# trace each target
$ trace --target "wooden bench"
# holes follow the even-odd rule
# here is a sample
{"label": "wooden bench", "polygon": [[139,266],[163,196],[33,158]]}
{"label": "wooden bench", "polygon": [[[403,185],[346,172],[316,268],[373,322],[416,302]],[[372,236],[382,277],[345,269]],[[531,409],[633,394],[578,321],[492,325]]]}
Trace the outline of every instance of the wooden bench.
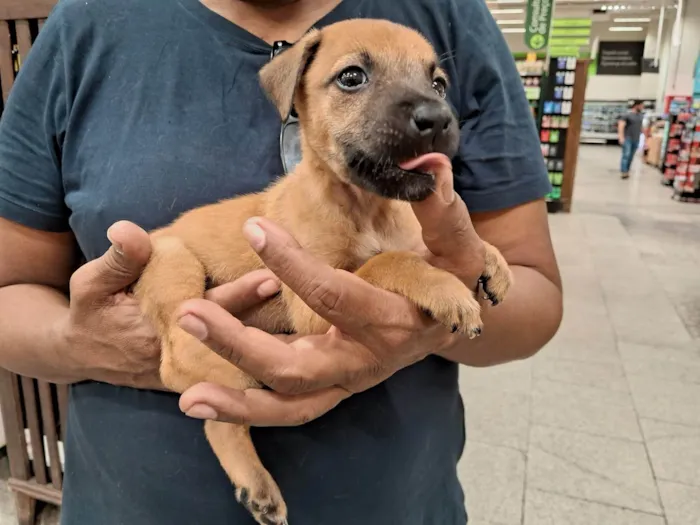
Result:
{"label": "wooden bench", "polygon": [[[67,388],[20,376],[0,369],[0,407],[6,439],[10,471],[9,485],[14,493],[20,525],[34,525],[37,501],[60,505],[63,476],[62,445],[67,407]],[[0,84],[3,106],[13,85],[15,76],[49,13],[57,0],[0,0]]]}

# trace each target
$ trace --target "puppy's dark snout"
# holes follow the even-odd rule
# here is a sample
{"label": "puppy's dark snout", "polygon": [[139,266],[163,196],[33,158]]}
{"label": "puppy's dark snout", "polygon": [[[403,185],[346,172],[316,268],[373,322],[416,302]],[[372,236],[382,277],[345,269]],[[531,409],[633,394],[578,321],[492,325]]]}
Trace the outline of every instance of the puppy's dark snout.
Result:
{"label": "puppy's dark snout", "polygon": [[414,108],[411,117],[411,125],[418,133],[422,137],[433,139],[448,131],[453,118],[448,106],[442,102],[432,101],[427,101],[419,104]]}

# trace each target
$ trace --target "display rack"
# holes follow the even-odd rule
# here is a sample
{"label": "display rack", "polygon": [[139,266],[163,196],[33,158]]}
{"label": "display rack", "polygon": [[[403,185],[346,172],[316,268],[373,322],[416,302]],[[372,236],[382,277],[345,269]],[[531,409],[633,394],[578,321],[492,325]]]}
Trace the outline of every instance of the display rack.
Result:
{"label": "display rack", "polygon": [[574,182],[578,154],[587,75],[588,60],[579,60],[575,57],[557,57],[551,59],[548,75],[543,78],[539,125],[541,148],[549,174],[552,190],[546,198],[549,212],[570,211],[572,203]]}
{"label": "display rack", "polygon": [[610,141],[617,141],[618,137],[618,124],[620,117],[626,113],[629,107],[627,99],[624,101],[586,101],[584,105],[581,132],[581,142],[588,143],[606,143]]}
{"label": "display rack", "polygon": [[683,128],[680,149],[678,153],[677,164],[673,181],[673,198],[683,201],[691,201],[696,202],[700,201],[700,116],[696,113],[683,122]]}
{"label": "display rack", "polygon": [[662,184],[669,186],[673,186],[679,164],[679,158],[683,148],[683,139],[686,129],[686,124],[694,117],[688,109],[675,114],[669,114],[668,120],[666,126],[665,138],[663,150],[664,151],[663,158],[661,165],[662,177]]}

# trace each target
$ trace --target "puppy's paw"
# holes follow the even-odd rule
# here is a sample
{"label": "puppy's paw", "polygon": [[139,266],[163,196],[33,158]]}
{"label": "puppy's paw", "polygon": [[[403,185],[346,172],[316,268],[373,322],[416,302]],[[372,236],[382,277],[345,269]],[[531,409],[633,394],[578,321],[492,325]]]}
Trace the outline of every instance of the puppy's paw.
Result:
{"label": "puppy's paw", "polygon": [[288,525],[286,505],[276,484],[270,479],[261,479],[257,486],[253,487],[241,487],[236,489],[236,498],[250,513],[259,525]]}
{"label": "puppy's paw", "polygon": [[425,314],[451,331],[468,335],[471,339],[481,334],[483,326],[480,314],[480,306],[473,293],[455,276],[444,271],[435,269],[428,275],[418,277],[423,283],[415,288],[415,292],[406,297],[419,306]]}
{"label": "puppy's paw", "polygon": [[462,281],[452,274],[432,266],[416,253],[410,252],[386,252],[373,257],[356,272],[357,275],[376,287],[404,296],[430,317],[453,332],[467,334],[471,338],[481,335],[482,321],[480,315],[480,306],[473,293]]}
{"label": "puppy's paw", "polygon": [[494,306],[502,302],[513,282],[513,276],[508,264],[498,249],[487,243],[484,243],[485,249],[485,268],[480,280],[485,296]]}

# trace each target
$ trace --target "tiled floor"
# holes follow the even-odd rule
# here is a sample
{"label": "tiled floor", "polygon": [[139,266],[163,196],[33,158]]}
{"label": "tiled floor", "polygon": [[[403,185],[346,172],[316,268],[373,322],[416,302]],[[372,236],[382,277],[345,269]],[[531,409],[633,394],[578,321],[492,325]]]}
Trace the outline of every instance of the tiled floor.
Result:
{"label": "tiled floor", "polygon": [[574,213],[552,215],[550,222],[565,287],[565,319],[555,340],[531,360],[488,370],[465,369],[461,379],[468,420],[468,445],[460,468],[473,525],[700,525],[700,262],[700,205],[671,201],[671,190],[659,184],[659,172],[637,162],[632,179],[622,182],[616,171],[619,148],[582,147],[574,196]]}
{"label": "tiled floor", "polygon": [[[586,147],[582,148],[573,214],[551,216],[551,227],[565,285],[565,320],[555,340],[534,359],[489,370],[464,370],[461,381],[468,417],[468,443],[460,469],[473,525],[700,525],[700,271],[700,205],[676,203],[670,199],[670,189],[660,186],[658,172],[638,163],[630,181],[620,181],[616,172],[618,148]],[[0,484],[0,525],[14,525],[12,498]],[[55,515],[43,523],[55,523]]]}

